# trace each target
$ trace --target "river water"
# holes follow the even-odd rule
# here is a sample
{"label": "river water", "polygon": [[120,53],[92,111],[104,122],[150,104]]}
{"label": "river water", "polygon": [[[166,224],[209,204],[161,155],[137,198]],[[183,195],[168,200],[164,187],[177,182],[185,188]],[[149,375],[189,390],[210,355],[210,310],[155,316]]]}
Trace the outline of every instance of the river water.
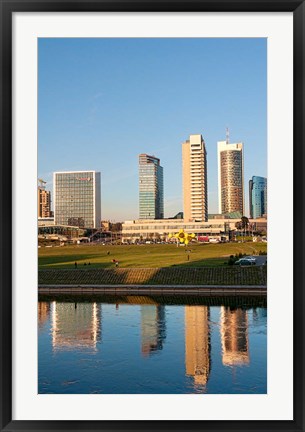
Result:
{"label": "river water", "polygon": [[261,394],[267,392],[267,314],[266,301],[262,298],[169,298],[128,296],[124,297],[79,297],[74,298],[56,297],[41,297],[38,306],[38,388],[38,393],[73,394],[183,394],[192,393],[227,394]]}

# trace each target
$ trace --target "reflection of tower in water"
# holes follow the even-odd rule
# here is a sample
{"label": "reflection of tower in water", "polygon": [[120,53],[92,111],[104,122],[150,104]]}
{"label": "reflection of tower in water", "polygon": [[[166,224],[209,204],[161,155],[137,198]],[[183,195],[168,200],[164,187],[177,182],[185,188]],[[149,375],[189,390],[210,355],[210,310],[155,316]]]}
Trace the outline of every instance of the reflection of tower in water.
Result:
{"label": "reflection of tower in water", "polygon": [[194,377],[194,383],[198,385],[206,385],[208,381],[211,367],[211,362],[210,353],[211,349],[210,340],[210,331],[209,324],[210,312],[208,306],[185,306],[185,354],[186,374]]}
{"label": "reflection of tower in water", "polygon": [[50,303],[48,302],[38,302],[38,327],[41,328],[44,326],[44,325],[48,320],[50,316]]}
{"label": "reflection of tower in water", "polygon": [[52,341],[53,349],[61,350],[66,349],[84,348],[95,349],[97,342],[101,340],[101,307],[96,303],[59,303],[55,301],[52,304]]}
{"label": "reflection of tower in water", "polygon": [[248,316],[247,311],[240,309],[231,309],[222,305],[221,310],[221,327],[222,359],[223,364],[227,366],[232,366],[236,365],[239,366],[249,364],[250,360],[249,352],[248,331]]}
{"label": "reflection of tower in water", "polygon": [[141,307],[141,333],[142,339],[141,350],[143,355],[146,356],[150,355],[155,352],[162,350],[164,341],[166,337],[165,309],[165,306],[156,306],[146,305]]}

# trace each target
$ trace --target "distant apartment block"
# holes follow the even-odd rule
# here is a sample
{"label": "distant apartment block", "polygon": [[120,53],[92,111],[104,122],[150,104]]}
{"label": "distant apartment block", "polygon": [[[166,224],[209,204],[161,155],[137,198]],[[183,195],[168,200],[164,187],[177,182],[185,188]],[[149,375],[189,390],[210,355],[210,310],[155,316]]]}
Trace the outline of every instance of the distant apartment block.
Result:
{"label": "distant apartment block", "polygon": [[183,209],[184,219],[186,222],[195,221],[208,221],[208,206],[207,183],[207,154],[205,144],[202,135],[190,135],[190,138],[182,144],[182,168],[183,190]]}
{"label": "distant apartment block", "polygon": [[139,219],[162,219],[164,216],[164,203],[163,180],[163,168],[160,164],[160,159],[154,156],[151,156],[147,154],[140,154],[139,157]]}
{"label": "distant apartment block", "polygon": [[84,228],[99,228],[101,219],[101,181],[100,172],[92,171],[72,171],[68,172],[55,172],[53,180],[54,196],[54,216],[55,224],[64,225],[76,226]]}
{"label": "distant apartment block", "polygon": [[38,187],[37,194],[38,192],[38,218],[48,218],[52,216],[51,207],[51,192],[46,190],[45,189],[45,185],[44,187],[45,182],[41,181],[41,183]]}
{"label": "distant apartment block", "polygon": [[243,143],[228,143],[228,141],[220,141],[218,144],[218,187],[219,209],[219,213],[222,214],[236,212],[240,212],[243,216],[244,212],[244,180],[243,147]]}
{"label": "distant apartment block", "polygon": [[253,176],[249,183],[249,203],[250,217],[254,219],[268,216],[267,215],[267,179],[263,177]]}

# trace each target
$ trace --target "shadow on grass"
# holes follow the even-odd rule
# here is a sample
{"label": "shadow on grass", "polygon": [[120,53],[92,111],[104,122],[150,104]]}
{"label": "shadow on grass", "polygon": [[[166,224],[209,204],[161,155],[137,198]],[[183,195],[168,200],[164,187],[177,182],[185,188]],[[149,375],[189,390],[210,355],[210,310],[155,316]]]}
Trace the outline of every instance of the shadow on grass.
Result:
{"label": "shadow on grass", "polygon": [[[42,256],[38,257],[38,263],[39,269],[75,269],[75,261],[77,264],[77,268],[81,268],[86,267],[90,262],[90,267],[94,269],[97,268],[110,268],[114,266],[111,256],[109,256],[109,260],[106,262],[102,262],[94,263],[94,260],[100,258],[102,254],[95,254],[87,255],[89,254],[75,255],[69,255]],[[107,255],[105,253],[105,258]]]}
{"label": "shadow on grass", "polygon": [[171,285],[219,285],[223,286],[238,285],[266,285],[267,281],[267,270],[266,266],[251,266],[247,267],[231,266],[227,265],[222,267],[217,266],[213,267],[201,266],[201,260],[188,266],[172,265],[171,267],[159,268],[94,268],[88,266],[76,269],[72,268],[68,269],[45,269],[39,270],[38,277],[40,285],[102,285],[162,285],[166,286]]}

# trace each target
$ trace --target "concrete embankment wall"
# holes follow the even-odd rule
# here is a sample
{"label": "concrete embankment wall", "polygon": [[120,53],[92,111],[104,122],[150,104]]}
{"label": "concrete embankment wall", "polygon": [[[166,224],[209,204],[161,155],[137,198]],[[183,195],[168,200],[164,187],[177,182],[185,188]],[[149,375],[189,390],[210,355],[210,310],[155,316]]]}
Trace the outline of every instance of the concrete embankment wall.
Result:
{"label": "concrete embankment wall", "polygon": [[230,266],[210,268],[206,267],[192,268],[177,267],[161,268],[128,268],[106,269],[49,269],[39,270],[38,275],[38,282],[39,286],[61,286],[68,285],[76,287],[81,286],[102,286],[106,285],[119,286],[153,286],[187,286],[191,287],[202,286],[221,286],[225,287],[234,286],[256,286],[265,287],[267,283],[267,270],[266,266],[254,267],[256,266],[246,267]]}

